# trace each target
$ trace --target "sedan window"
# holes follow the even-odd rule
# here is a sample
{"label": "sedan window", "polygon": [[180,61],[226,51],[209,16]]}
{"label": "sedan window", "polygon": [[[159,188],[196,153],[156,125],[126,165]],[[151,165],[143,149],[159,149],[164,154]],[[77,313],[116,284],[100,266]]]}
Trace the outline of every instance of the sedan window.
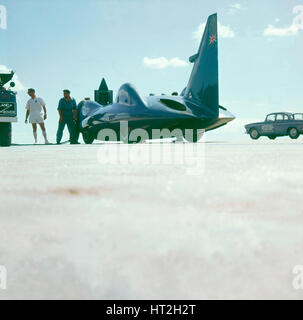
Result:
{"label": "sedan window", "polygon": [[289,120],[289,117],[285,114],[278,114],[276,118],[277,121],[280,121]]}
{"label": "sedan window", "polygon": [[294,119],[297,120],[303,120],[303,114],[294,114]]}
{"label": "sedan window", "polygon": [[276,115],[274,114],[270,115],[268,115],[266,121],[268,122],[272,122],[276,121]]}

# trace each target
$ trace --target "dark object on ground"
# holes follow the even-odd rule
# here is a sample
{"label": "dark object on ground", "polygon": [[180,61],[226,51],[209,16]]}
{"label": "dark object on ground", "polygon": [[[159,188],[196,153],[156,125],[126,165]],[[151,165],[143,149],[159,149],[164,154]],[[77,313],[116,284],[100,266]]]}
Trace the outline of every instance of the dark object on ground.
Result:
{"label": "dark object on ground", "polygon": [[12,135],[12,127],[11,122],[17,122],[17,112],[16,93],[9,89],[15,87],[15,82],[10,82],[10,88],[6,90],[3,86],[13,79],[14,71],[9,73],[1,73],[0,76],[0,146],[7,147],[11,145]]}
{"label": "dark object on ground", "polygon": [[0,123],[0,146],[2,146],[7,147],[11,145],[12,127],[11,123]]}

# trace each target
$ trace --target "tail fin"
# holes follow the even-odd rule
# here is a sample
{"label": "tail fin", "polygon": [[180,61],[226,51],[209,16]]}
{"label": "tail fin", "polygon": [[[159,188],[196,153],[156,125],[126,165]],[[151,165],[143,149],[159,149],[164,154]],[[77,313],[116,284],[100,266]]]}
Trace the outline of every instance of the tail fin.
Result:
{"label": "tail fin", "polygon": [[207,22],[202,40],[200,45],[198,54],[190,57],[190,62],[194,63],[193,71],[186,89],[185,96],[188,98],[196,100],[205,105],[215,113],[219,114],[219,100],[218,69],[218,43],[217,20],[217,13],[209,17]]}

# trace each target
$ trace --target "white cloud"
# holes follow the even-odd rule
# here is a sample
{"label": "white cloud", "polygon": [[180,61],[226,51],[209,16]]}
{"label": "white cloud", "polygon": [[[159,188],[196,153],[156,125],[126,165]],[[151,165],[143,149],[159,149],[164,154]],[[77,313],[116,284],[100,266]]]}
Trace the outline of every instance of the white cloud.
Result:
{"label": "white cloud", "polygon": [[[12,81],[16,83],[15,84],[16,86],[12,89],[15,91],[21,91],[25,90],[25,88],[18,78],[19,77],[15,74],[12,80]],[[0,65],[0,73],[7,73],[11,71],[11,69],[10,69],[4,65]]]}
{"label": "white cloud", "polygon": [[300,27],[297,25],[293,25],[295,24],[282,28],[276,27],[270,24],[264,31],[264,36],[267,37],[276,36],[278,37],[293,36],[297,35],[299,33]]}
{"label": "white cloud", "polygon": [[154,69],[164,69],[170,67],[184,67],[188,66],[188,63],[185,61],[181,59],[176,57],[171,59],[167,59],[166,57],[154,58],[144,57],[143,62],[144,65],[149,68]]}
{"label": "white cloud", "polygon": [[246,10],[248,9],[243,6],[243,5],[239,3],[237,3],[229,5],[229,8],[227,9],[227,13],[231,15],[234,15],[237,11],[241,11]]}
{"label": "white cloud", "polygon": [[231,7],[239,10],[243,9],[242,5],[238,3],[235,4],[229,6]]}
{"label": "white cloud", "polygon": [[[221,38],[234,38],[235,36],[235,34],[233,30],[228,26],[222,25],[219,21],[218,26],[218,36]],[[197,30],[193,33],[193,38],[198,41],[200,42],[202,38],[204,32],[205,26],[206,28],[206,23],[203,23],[199,25]]]}
{"label": "white cloud", "polygon": [[[298,35],[300,30],[303,30],[303,18],[302,13],[294,18],[293,22],[291,25],[283,27],[277,27],[270,24],[267,27],[262,34],[266,37],[281,37],[294,36]],[[293,13],[296,14],[302,12],[303,14],[303,6],[297,6],[295,7],[294,8]],[[276,24],[280,22],[280,19],[277,17],[275,20]]]}
{"label": "white cloud", "polygon": [[219,22],[218,27],[218,36],[224,38],[231,38],[235,37],[235,34],[233,30],[228,26],[221,25]]}

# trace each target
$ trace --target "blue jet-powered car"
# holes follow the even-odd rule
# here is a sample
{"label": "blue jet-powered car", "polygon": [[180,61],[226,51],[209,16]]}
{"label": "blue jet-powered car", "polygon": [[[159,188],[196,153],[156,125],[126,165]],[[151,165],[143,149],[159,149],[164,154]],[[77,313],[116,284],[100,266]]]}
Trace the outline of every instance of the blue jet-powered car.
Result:
{"label": "blue jet-powered car", "polygon": [[109,91],[104,79],[94,99],[100,103],[89,101],[83,102],[79,109],[80,127],[85,143],[90,144],[96,139],[101,140],[111,140],[135,143],[144,140],[183,136],[189,142],[197,142],[203,133],[223,126],[236,118],[219,104],[218,75],[218,48],[217,13],[209,17],[199,49],[198,53],[188,59],[194,66],[187,86],[182,92],[180,96],[173,95],[151,96],[142,98],[133,85],[126,83],[120,88],[114,104],[111,99],[112,91]]}

